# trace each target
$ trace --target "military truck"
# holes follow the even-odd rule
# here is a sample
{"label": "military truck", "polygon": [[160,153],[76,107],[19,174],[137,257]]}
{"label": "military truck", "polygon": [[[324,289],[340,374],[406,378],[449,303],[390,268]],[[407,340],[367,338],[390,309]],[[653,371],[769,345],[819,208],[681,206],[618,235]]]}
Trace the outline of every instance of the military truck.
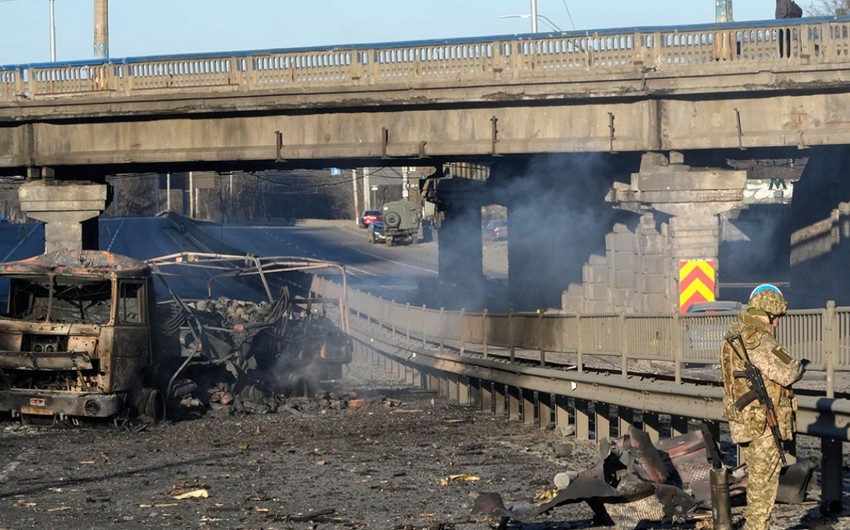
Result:
{"label": "military truck", "polygon": [[412,244],[416,243],[419,235],[420,223],[420,207],[411,201],[405,200],[400,200],[387,203],[382,206],[382,217],[385,229],[384,230],[385,241],[388,246],[392,246],[399,242],[406,241]]}
{"label": "military truck", "polygon": [[[143,261],[103,251],[61,251],[0,265],[0,285],[8,294],[8,306],[0,315],[0,411],[22,418],[118,418],[128,413],[159,420],[165,417],[167,409],[194,392],[202,400],[212,385],[233,393],[261,375],[302,388],[342,377],[342,366],[351,361],[351,349],[344,321],[340,330],[319,312],[326,302],[339,304],[344,315],[343,301],[291,297],[285,285],[276,296],[270,274],[287,272],[287,283],[292,275],[332,266],[344,270],[336,264],[303,258],[236,256],[194,253],[181,253]],[[213,296],[213,288],[229,288],[241,299]],[[265,300],[246,299],[250,291],[263,291]],[[198,300],[178,292],[182,289],[204,293]],[[160,280],[163,289],[154,289],[154,279]]]}

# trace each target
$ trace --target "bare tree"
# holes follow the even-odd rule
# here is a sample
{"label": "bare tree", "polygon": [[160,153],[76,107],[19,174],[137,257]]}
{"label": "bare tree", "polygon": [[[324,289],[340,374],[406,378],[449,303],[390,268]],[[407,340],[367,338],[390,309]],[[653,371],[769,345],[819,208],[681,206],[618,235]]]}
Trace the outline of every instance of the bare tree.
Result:
{"label": "bare tree", "polygon": [[816,2],[808,6],[807,13],[813,16],[838,15],[843,15],[850,14],[850,0],[817,0]]}

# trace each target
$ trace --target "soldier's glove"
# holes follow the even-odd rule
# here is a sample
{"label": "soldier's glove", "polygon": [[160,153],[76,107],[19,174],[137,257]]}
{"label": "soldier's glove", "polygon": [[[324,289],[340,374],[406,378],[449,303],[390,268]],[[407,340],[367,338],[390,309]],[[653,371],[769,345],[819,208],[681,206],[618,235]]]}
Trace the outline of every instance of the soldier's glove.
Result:
{"label": "soldier's glove", "polygon": [[806,367],[810,364],[810,360],[806,359],[802,359],[800,362],[797,373],[794,380],[795,383],[801,379],[806,371]]}

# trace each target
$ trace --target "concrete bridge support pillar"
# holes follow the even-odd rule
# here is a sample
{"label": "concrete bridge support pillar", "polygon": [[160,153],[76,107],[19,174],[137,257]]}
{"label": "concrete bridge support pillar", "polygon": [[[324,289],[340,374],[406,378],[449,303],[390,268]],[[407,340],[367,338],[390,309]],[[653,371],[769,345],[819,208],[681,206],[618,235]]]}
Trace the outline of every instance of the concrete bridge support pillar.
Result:
{"label": "concrete bridge support pillar", "polygon": [[[607,269],[608,311],[623,311],[623,300],[632,300],[632,310],[650,312],[674,310],[678,308],[678,269],[680,260],[713,260],[719,269],[718,259],[720,238],[719,214],[743,207],[743,193],[746,182],[746,171],[709,168],[692,169],[684,164],[680,154],[672,152],[669,158],[658,153],[647,153],[642,160],[640,172],[632,175],[631,184],[615,183],[607,199],[623,209],[644,214],[634,235],[626,234],[624,229],[617,230],[606,239]],[[597,266],[585,278],[583,287],[571,287],[565,298],[566,310],[604,310],[598,304],[600,285],[588,285],[588,276],[603,281],[606,276]],[[660,212],[671,216],[668,222],[657,229],[652,211]],[[631,257],[635,265],[631,268],[626,267]],[[630,243],[629,237],[636,239],[635,245]]]}
{"label": "concrete bridge support pillar", "polygon": [[438,259],[439,275],[442,282],[460,287],[482,286],[483,278],[482,268],[483,264],[481,217],[481,206],[477,203],[466,205],[454,205],[445,212],[445,216],[440,227],[438,242],[439,255]]}
{"label": "concrete bridge support pillar", "polygon": [[[97,224],[96,219],[106,206],[106,185],[87,183],[69,183],[50,180],[32,180],[23,184],[18,191],[22,210],[28,217],[45,223],[45,252],[65,250],[97,249]],[[85,222],[91,220],[95,222]]]}

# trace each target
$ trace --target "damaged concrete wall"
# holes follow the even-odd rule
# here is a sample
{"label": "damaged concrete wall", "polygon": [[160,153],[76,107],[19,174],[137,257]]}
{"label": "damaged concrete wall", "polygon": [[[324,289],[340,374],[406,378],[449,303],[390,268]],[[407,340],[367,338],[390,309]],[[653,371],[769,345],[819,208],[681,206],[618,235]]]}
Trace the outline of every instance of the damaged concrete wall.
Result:
{"label": "damaged concrete wall", "polygon": [[583,284],[571,284],[562,297],[562,310],[573,313],[628,312],[668,312],[676,309],[678,300],[676,276],[676,264],[671,252],[672,244],[667,223],[663,223],[658,228],[652,213],[643,214],[636,228],[632,231],[624,224],[615,225],[613,231],[606,236],[606,256],[593,255],[583,267]]}

